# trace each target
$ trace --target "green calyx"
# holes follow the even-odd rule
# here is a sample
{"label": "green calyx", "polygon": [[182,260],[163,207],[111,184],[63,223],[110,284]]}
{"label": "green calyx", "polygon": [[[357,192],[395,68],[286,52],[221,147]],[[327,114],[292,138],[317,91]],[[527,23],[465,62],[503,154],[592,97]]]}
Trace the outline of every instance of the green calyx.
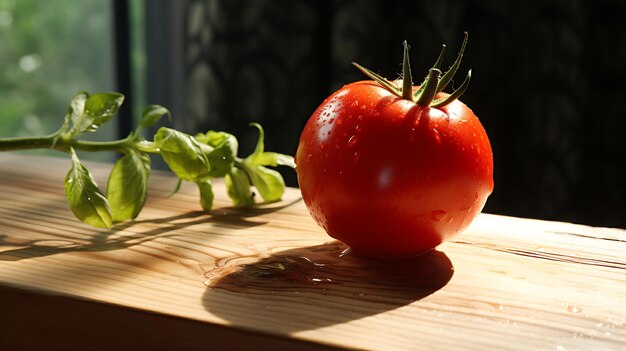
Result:
{"label": "green calyx", "polygon": [[392,93],[401,98],[412,101],[418,105],[439,108],[447,105],[458,98],[464,93],[468,86],[471,78],[471,70],[469,70],[465,79],[459,88],[455,90],[448,96],[437,99],[434,98],[445,89],[456,73],[459,67],[468,39],[468,33],[465,31],[463,43],[455,61],[445,73],[442,73],[441,68],[446,48],[444,44],[436,61],[423,82],[417,90],[413,93],[413,85],[408,53],[409,47],[405,40],[403,44],[404,48],[403,64],[402,83],[399,87],[397,83],[390,81],[376,73],[354,62],[353,65],[366,75]]}

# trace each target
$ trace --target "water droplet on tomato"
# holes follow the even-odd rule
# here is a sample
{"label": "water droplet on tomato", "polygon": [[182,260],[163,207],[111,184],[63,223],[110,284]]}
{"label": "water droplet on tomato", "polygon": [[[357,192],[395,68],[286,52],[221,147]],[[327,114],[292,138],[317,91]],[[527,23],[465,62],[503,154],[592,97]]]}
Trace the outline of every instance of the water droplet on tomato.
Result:
{"label": "water droplet on tomato", "polygon": [[441,143],[441,136],[439,132],[437,131],[439,130],[433,129],[434,134],[433,135],[435,139],[435,140],[437,143]]}
{"label": "water droplet on tomato", "polygon": [[442,220],[446,217],[447,213],[446,211],[442,210],[435,210],[431,212],[431,215],[432,219],[438,222]]}
{"label": "water droplet on tomato", "polygon": [[334,118],[330,118],[328,121],[329,124],[331,124],[336,120]]}
{"label": "water droplet on tomato", "polygon": [[360,157],[360,153],[358,151],[354,153],[353,159],[353,163],[357,163],[359,161]]}
{"label": "water droplet on tomato", "polygon": [[349,138],[347,146],[350,148],[354,147],[357,142],[358,142],[358,137],[355,135],[354,135]]}

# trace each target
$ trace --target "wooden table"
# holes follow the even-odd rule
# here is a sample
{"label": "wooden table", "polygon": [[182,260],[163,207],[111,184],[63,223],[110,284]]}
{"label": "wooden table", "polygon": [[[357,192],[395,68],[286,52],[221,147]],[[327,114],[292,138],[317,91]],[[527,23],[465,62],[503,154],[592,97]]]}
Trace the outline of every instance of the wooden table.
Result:
{"label": "wooden table", "polygon": [[[9,154],[0,154],[0,349],[62,349],[67,350],[124,349],[247,349],[251,350],[412,349],[626,350],[626,231],[483,214],[462,235],[422,257],[401,261],[375,261],[342,254],[344,247],[328,238],[309,216],[296,189],[288,189],[283,202],[246,210],[229,207],[222,183],[215,183],[216,203],[212,214],[201,213],[195,186],[184,186],[178,195],[167,197],[177,181],[167,173],[152,173],[148,203],[137,221],[117,225],[111,230],[94,229],[78,222],[70,212],[63,196],[63,181],[70,160]],[[88,164],[98,183],[104,186],[110,164]]]}

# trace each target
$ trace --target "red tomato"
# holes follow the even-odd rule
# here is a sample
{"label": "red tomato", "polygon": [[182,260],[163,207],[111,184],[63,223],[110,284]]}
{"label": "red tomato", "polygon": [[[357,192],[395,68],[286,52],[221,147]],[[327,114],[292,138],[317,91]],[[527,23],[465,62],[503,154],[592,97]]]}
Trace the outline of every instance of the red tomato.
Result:
{"label": "red tomato", "polygon": [[[312,216],[329,235],[347,244],[355,251],[370,255],[394,256],[419,254],[434,248],[445,240],[465,229],[480,212],[493,188],[493,164],[492,151],[486,132],[473,112],[462,102],[455,100],[442,107],[425,106],[401,97],[373,81],[362,81],[346,85],[330,96],[316,109],[303,130],[296,155],[298,180],[303,199]],[[448,95],[439,92],[434,100]]]}

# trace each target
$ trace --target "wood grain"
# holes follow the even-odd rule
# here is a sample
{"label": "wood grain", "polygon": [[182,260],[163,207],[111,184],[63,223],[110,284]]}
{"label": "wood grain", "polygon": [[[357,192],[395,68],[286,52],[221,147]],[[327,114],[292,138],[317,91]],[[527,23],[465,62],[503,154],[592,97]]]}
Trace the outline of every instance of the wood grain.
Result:
{"label": "wood grain", "polygon": [[[93,229],[75,220],[63,198],[63,179],[70,165],[68,160],[9,154],[0,155],[0,349],[110,349],[117,345],[150,346],[154,349],[204,349],[212,347],[234,349],[432,349],[499,349],[613,350],[626,349],[626,230],[602,228],[482,214],[466,232],[427,255],[407,260],[389,261],[366,259],[343,253],[345,247],[329,238],[310,218],[296,189],[288,189],[283,202],[246,209],[231,208],[221,182],[215,183],[216,205],[211,214],[200,212],[196,189],[187,185],[175,196],[167,197],[177,180],[165,173],[155,172],[151,177],[148,204],[137,220],[106,230]],[[99,184],[105,185],[110,164],[87,164]]]}

